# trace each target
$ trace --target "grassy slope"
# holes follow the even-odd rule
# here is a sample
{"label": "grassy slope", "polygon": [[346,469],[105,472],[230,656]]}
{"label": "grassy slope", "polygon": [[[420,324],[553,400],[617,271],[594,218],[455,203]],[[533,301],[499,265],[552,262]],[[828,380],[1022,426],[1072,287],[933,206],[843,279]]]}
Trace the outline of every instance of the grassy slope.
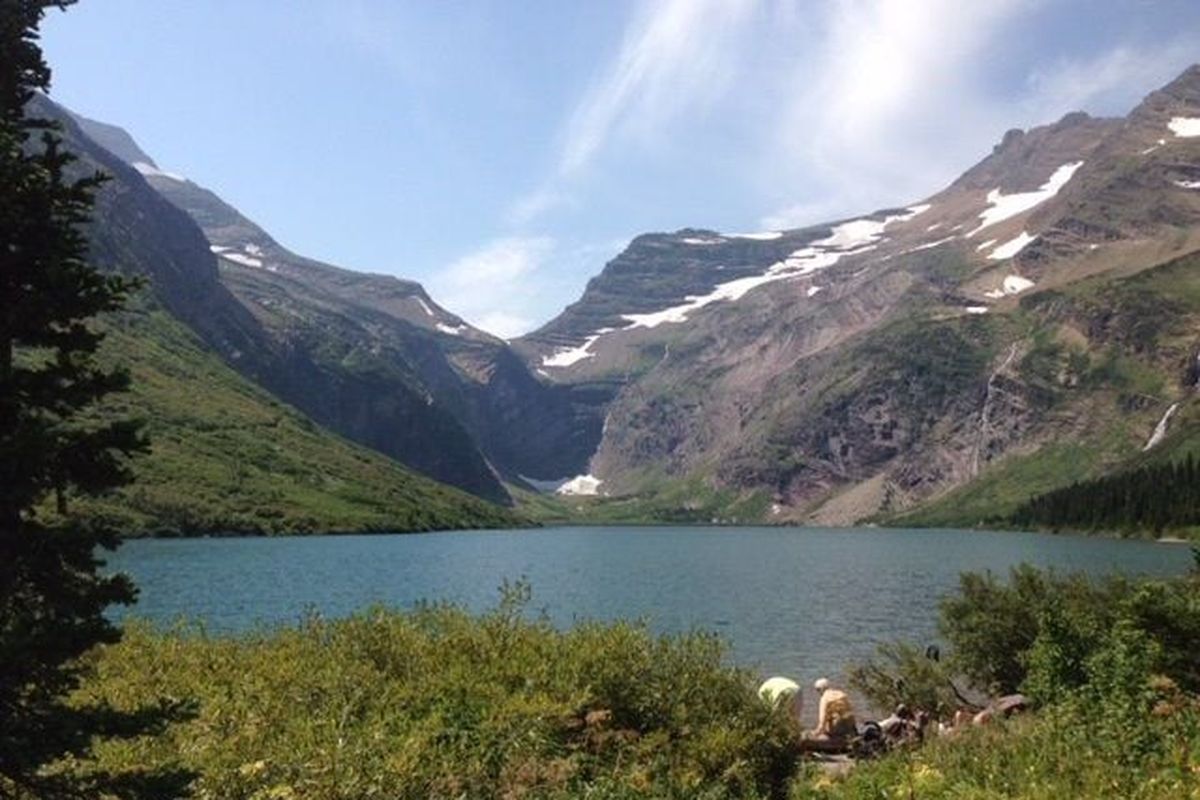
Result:
{"label": "grassy slope", "polygon": [[116,496],[79,504],[78,512],[114,516],[129,533],[269,533],[344,531],[403,531],[516,525],[521,520],[510,512],[424,478],[381,455],[338,438],[237,375],[164,311],[140,309],[105,322],[108,334],[103,353],[106,361],[127,365],[132,374],[133,388],[110,403],[113,412],[145,419],[153,451],[135,461],[136,482]]}

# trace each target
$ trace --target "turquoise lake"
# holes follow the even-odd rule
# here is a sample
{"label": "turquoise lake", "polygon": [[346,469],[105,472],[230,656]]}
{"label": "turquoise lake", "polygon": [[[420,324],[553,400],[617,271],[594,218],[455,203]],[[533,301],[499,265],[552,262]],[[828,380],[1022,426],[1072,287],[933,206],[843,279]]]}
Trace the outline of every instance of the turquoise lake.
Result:
{"label": "turquoise lake", "polygon": [[330,618],[346,615],[376,602],[404,608],[420,601],[450,601],[478,610],[495,605],[502,581],[527,580],[534,590],[530,613],[545,613],[558,626],[580,619],[643,618],[655,631],[674,632],[696,627],[719,632],[731,645],[731,660],[765,674],[785,674],[810,680],[822,674],[838,675],[846,662],[869,655],[878,643],[902,638],[922,644],[934,642],[938,599],[955,589],[960,572],[989,570],[1002,574],[1021,561],[1071,572],[1173,575],[1190,570],[1193,559],[1188,545],[1039,534],[925,530],[647,527],[571,527],[505,531],[472,531],[409,535],[153,540],[131,540],[109,559],[109,568],[131,573],[142,591],[139,604],[130,613],[164,625],[184,617],[203,621],[211,632],[231,632],[295,622],[312,610]]}

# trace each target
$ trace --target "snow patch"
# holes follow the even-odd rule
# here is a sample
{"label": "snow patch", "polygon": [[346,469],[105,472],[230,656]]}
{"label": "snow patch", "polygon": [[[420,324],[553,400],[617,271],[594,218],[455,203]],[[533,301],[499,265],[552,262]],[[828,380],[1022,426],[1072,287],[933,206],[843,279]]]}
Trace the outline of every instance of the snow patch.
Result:
{"label": "snow patch", "polygon": [[577,476],[563,483],[556,491],[557,494],[563,495],[586,496],[594,496],[599,494],[599,488],[603,481],[589,474]]}
{"label": "snow patch", "polygon": [[462,324],[452,326],[439,322],[435,326],[438,331],[449,335],[460,336],[468,330],[468,325]]}
{"label": "snow patch", "polygon": [[1161,443],[1165,438],[1167,434],[1170,421],[1177,411],[1180,403],[1175,403],[1169,407],[1164,415],[1157,424],[1150,438],[1144,447],[1143,452],[1149,451]]}
{"label": "snow patch", "polygon": [[939,222],[930,225],[926,227],[926,232],[930,232],[942,227],[943,223]]}
{"label": "snow patch", "polygon": [[763,274],[746,277],[720,284],[706,295],[688,296],[683,304],[655,312],[621,315],[629,323],[624,329],[641,327],[653,328],[665,323],[684,322],[693,311],[722,300],[736,301],[756,287],[786,278],[801,276],[833,265],[845,255],[864,251],[872,247],[846,252],[824,251],[814,247],[807,247],[795,252],[784,260],[773,265]]}
{"label": "snow patch", "polygon": [[220,257],[238,264],[249,267],[258,268],[263,268],[263,260],[236,252],[221,252]]}
{"label": "snow patch", "polygon": [[211,245],[210,246],[209,250],[215,254],[220,254],[228,251],[231,248],[223,246]]}
{"label": "snow patch", "polygon": [[1173,132],[1176,137],[1184,138],[1188,138],[1200,136],[1200,118],[1188,117],[1173,117],[1168,124],[1168,128]]}
{"label": "snow patch", "polygon": [[777,231],[771,231],[767,232],[739,233],[731,233],[721,234],[725,238],[733,238],[757,240],[761,240],[766,241],[780,238],[783,234]]}
{"label": "snow patch", "polygon": [[186,182],[187,180],[184,176],[174,173],[163,171],[151,164],[139,161],[132,164],[135,170],[144,176],[151,177],[149,176],[161,177],[180,182]]}
{"label": "snow patch", "polygon": [[810,298],[823,291],[824,287],[816,286],[810,286],[806,292],[806,296]]}
{"label": "snow patch", "polygon": [[602,480],[588,474],[568,478],[548,479],[536,479],[523,475],[519,475],[520,479],[534,488],[539,492],[545,494],[593,496],[598,494]]}
{"label": "snow patch", "polygon": [[999,188],[991,190],[987,196],[989,207],[979,214],[982,221],[980,225],[968,234],[969,237],[990,226],[1029,210],[1055,195],[1072,177],[1084,161],[1077,161],[1060,166],[1043,185],[1034,191],[1004,195]]}
{"label": "snow patch", "polygon": [[1001,288],[987,292],[985,296],[992,299],[998,299],[1008,296],[1019,294],[1032,288],[1036,285],[1034,282],[1021,276],[1013,275],[1008,275],[1003,282]]}
{"label": "snow patch", "polygon": [[654,312],[621,315],[629,324],[623,329],[642,327],[652,329],[662,324],[684,322],[693,311],[722,300],[737,301],[753,288],[780,280],[804,276],[832,266],[845,257],[859,254],[875,249],[887,227],[895,222],[906,222],[930,208],[928,204],[909,207],[901,214],[888,216],[881,220],[867,218],[848,221],[834,227],[829,235],[793,252],[783,260],[772,265],[762,274],[745,277],[717,285],[709,294],[688,296],[682,304]]}
{"label": "snow patch", "polygon": [[952,241],[958,237],[955,236],[950,236],[931,242],[918,245],[903,251],[899,255],[903,255],[928,249],[934,248]]}
{"label": "snow patch", "polygon": [[418,304],[426,315],[430,317],[434,317],[436,316],[428,304],[424,300],[424,299],[418,296],[413,296],[413,300]]}
{"label": "snow patch", "polygon": [[1017,237],[997,247],[989,254],[988,258],[992,260],[1002,260],[1011,258],[1016,255],[1036,238],[1023,230]]}
{"label": "snow patch", "polygon": [[979,315],[988,313],[989,309],[985,306],[969,306],[964,309],[968,314]]}
{"label": "snow patch", "polygon": [[720,238],[683,237],[679,241],[687,245],[704,246],[722,244],[724,240]]}
{"label": "snow patch", "polygon": [[997,240],[993,239],[989,239],[978,246],[976,248],[977,251],[981,251],[987,249],[991,247],[995,244]]}
{"label": "snow patch", "polygon": [[1181,188],[1194,190],[1196,189],[1200,189],[1200,181],[1195,181],[1178,180],[1174,181],[1175,185]]}
{"label": "snow patch", "polygon": [[244,251],[252,256],[260,256],[263,254],[262,250],[259,246],[252,244],[245,244],[243,247]]}
{"label": "snow patch", "polygon": [[615,330],[614,328],[603,328],[586,338],[581,345],[571,348],[561,348],[550,355],[543,357],[542,366],[547,367],[568,367],[580,361],[594,356],[590,349],[600,337]]}

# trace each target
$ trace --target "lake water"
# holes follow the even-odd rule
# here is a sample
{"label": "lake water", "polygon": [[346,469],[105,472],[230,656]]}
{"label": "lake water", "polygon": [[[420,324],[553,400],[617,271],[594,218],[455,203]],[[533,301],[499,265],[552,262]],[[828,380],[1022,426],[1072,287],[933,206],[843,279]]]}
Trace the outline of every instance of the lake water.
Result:
{"label": "lake water", "polygon": [[846,662],[869,655],[878,643],[902,638],[923,644],[934,641],[938,599],[956,588],[959,572],[991,570],[1003,574],[1022,561],[1066,571],[1164,575],[1185,573],[1193,562],[1187,545],[1031,534],[933,531],[651,527],[593,528],[570,527],[512,531],[460,532],[413,535],[159,540],[132,540],[110,558],[110,567],[132,574],[142,592],[134,614],[164,624],[184,617],[204,620],[211,631],[233,631],[297,621],[310,609],[335,618],[377,602],[405,608],[420,600],[452,601],[477,610],[494,606],[502,581],[526,579],[534,589],[531,608],[563,626],[582,618],[644,618],[655,631],[672,632],[698,627],[718,632],[732,644],[732,660],[766,674],[782,673],[809,680],[822,674],[837,675]]}

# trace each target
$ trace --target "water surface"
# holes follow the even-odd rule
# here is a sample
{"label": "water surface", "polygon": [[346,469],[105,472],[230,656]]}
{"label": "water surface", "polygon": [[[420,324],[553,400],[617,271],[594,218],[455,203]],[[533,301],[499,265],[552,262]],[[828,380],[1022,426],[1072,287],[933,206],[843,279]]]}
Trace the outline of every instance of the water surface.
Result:
{"label": "water surface", "polygon": [[719,632],[731,643],[733,660],[767,674],[781,673],[809,679],[821,674],[837,675],[845,662],[868,655],[878,643],[901,638],[921,643],[934,641],[938,599],[956,588],[959,572],[990,570],[1003,574],[1022,561],[1066,571],[1163,575],[1185,573],[1193,563],[1188,545],[1034,534],[933,531],[654,527],[589,528],[572,527],[508,531],[479,531],[410,535],[159,540],[132,540],[110,559],[110,567],[131,573],[142,592],[135,614],[164,624],[185,617],[204,620],[211,631],[232,631],[297,621],[311,608],[330,618],[345,615],[375,602],[406,608],[421,600],[452,601],[477,610],[495,605],[502,581],[527,579],[533,587],[532,607],[562,626],[582,618],[644,618],[656,631],[671,632],[697,627]]}

